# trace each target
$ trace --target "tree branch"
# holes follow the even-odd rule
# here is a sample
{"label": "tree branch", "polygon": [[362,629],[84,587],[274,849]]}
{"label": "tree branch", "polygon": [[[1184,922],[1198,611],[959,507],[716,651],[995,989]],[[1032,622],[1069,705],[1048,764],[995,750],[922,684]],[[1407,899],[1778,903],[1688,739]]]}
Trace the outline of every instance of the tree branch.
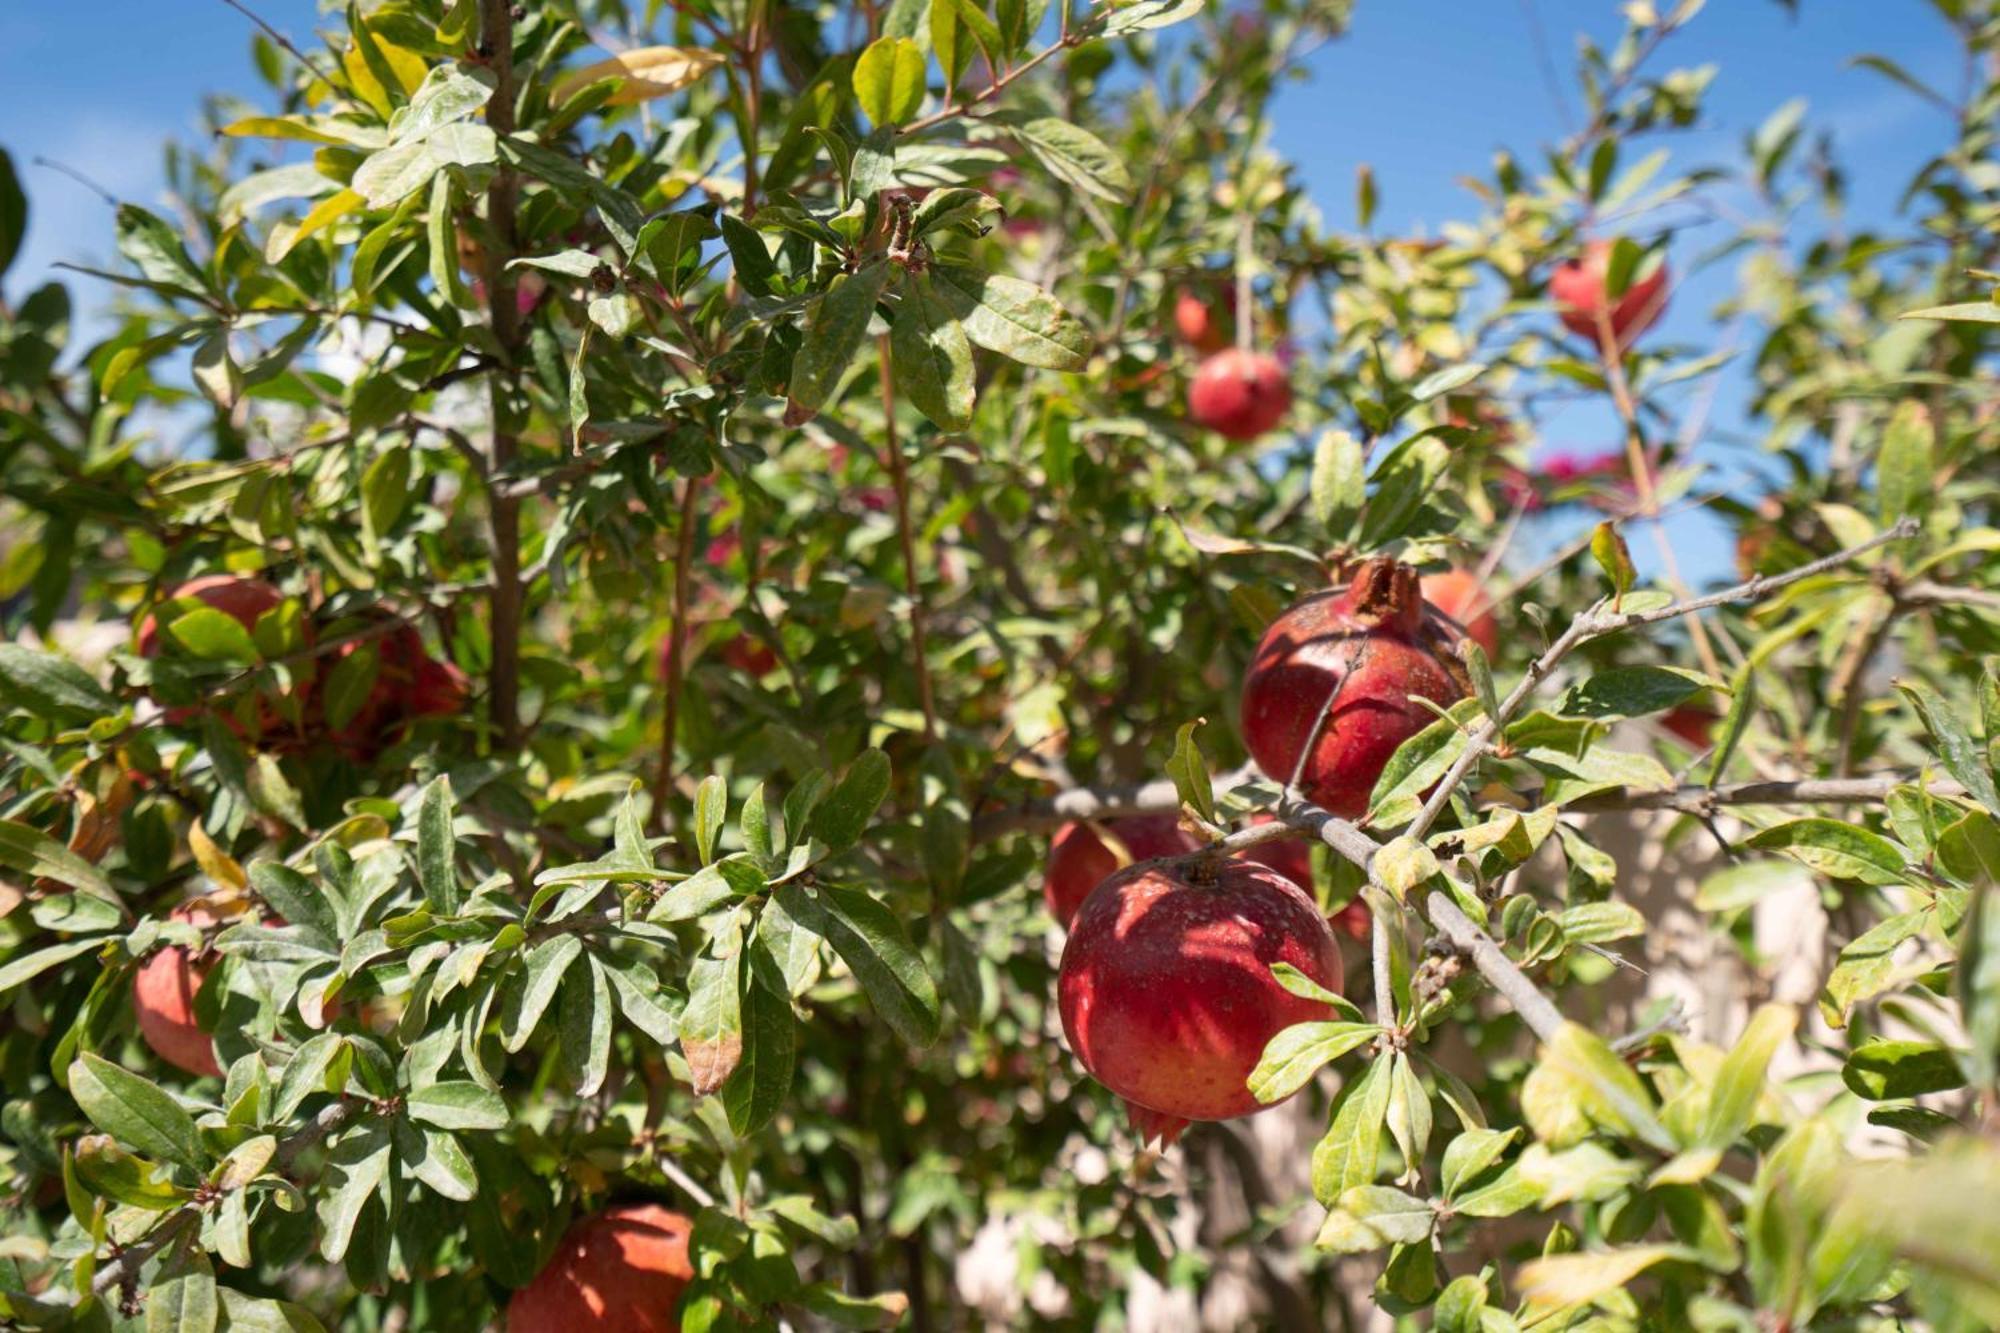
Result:
{"label": "tree branch", "polygon": [[[487,219],[493,240],[483,251],[483,282],[489,318],[502,361],[488,377],[492,430],[488,474],[496,477],[513,467],[519,444],[508,422],[512,409],[512,383],[517,369],[521,335],[511,260],[515,257],[517,181],[504,165],[495,172],[487,192]],[[523,593],[520,565],[519,499],[495,487],[488,492],[494,583],[491,596],[491,718],[502,746],[517,749],[523,736],[519,708],[519,667]],[[502,140],[515,131],[512,0],[480,0],[481,43],[496,84],[486,110],[488,125]]]}

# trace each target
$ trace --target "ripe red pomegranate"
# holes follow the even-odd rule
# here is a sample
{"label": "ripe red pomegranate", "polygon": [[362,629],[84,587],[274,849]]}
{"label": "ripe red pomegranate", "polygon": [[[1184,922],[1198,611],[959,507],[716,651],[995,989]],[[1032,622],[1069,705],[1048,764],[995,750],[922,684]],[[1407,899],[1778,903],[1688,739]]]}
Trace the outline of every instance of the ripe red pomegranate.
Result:
{"label": "ripe red pomegranate", "polygon": [[1333,932],[1309,895],[1282,874],[1249,861],[1199,856],[1132,865],[1097,886],[1074,918],[1061,962],[1057,993],[1066,1040],[1088,1072],[1121,1098],[1142,1141],[1173,1142],[1191,1121],[1230,1119],[1263,1109],[1245,1084],[1271,1037],[1295,1023],[1331,1018],[1331,1006],[1294,995],[1276,983],[1270,968],[1285,961],[1328,989],[1340,988],[1343,968]]}
{"label": "ripe red pomegranate", "polygon": [[1252,758],[1270,779],[1288,783],[1323,709],[1327,716],[1299,779],[1306,798],[1337,815],[1351,819],[1363,813],[1375,782],[1397,747],[1435,719],[1418,697],[1446,707],[1468,694],[1469,680],[1453,649],[1455,636],[1426,613],[1415,570],[1392,559],[1380,556],[1363,564],[1347,589],[1330,589],[1299,602],[1270,624],[1253,657],[1241,697],[1241,724]]}
{"label": "ripe red pomegranate", "polygon": [[1230,344],[1236,306],[1234,286],[1222,287],[1219,301],[1212,301],[1193,289],[1183,289],[1177,297],[1174,312],[1175,327],[1182,341],[1204,354],[1218,353]]}
{"label": "ripe red pomegranate", "polygon": [[1074,822],[1063,825],[1053,837],[1044,882],[1044,898],[1050,912],[1059,924],[1068,927],[1080,906],[1096,886],[1126,865],[1155,858],[1181,855],[1196,850],[1198,842],[1179,827],[1177,815],[1162,814],[1121,818],[1101,824]]}
{"label": "ripe red pomegranate", "polygon": [[1228,348],[1203,360],[1190,386],[1188,401],[1190,414],[1197,423],[1232,440],[1245,441],[1256,438],[1278,425],[1289,408],[1293,393],[1279,359],[1266,352]]}
{"label": "ripe red pomegranate", "polygon": [[[1599,316],[1607,300],[1605,288],[1613,243],[1598,239],[1587,244],[1581,257],[1566,258],[1550,276],[1549,291],[1564,326],[1573,332],[1596,341],[1602,337]],[[1668,270],[1662,261],[1646,274],[1644,261],[1625,291],[1610,308],[1609,320],[1617,352],[1631,346],[1664,312],[1668,297]]]}
{"label": "ripe red pomegranate", "polygon": [[[194,1013],[195,998],[215,963],[213,956],[199,956],[187,947],[172,945],[156,950],[142,962],[133,978],[132,999],[142,1039],[162,1060],[192,1075],[221,1077],[223,1071],[216,1059],[210,1035],[199,1026]],[[202,927],[213,925],[219,919],[199,900],[182,903],[170,912],[170,919]]]}
{"label": "ripe red pomegranate", "polygon": [[1437,574],[1425,575],[1420,582],[1420,590],[1425,601],[1449,617],[1490,656],[1498,651],[1499,629],[1484,587],[1473,573],[1458,568]]}
{"label": "ripe red pomegranate", "polygon": [[360,760],[370,759],[394,740],[402,730],[420,718],[452,716],[463,711],[469,692],[468,678],[457,666],[431,658],[416,627],[404,623],[388,633],[341,644],[334,655],[342,659],[368,645],[378,653],[377,671],[367,697],[345,724],[331,731],[331,739],[338,748]]}
{"label": "ripe red pomegranate", "polygon": [[517,1291],[508,1305],[507,1333],[573,1333],[586,1328],[602,1333],[679,1333],[678,1302],[694,1275],[688,1250],[693,1223],[686,1217],[654,1203],[614,1207],[573,1225],[533,1281]]}

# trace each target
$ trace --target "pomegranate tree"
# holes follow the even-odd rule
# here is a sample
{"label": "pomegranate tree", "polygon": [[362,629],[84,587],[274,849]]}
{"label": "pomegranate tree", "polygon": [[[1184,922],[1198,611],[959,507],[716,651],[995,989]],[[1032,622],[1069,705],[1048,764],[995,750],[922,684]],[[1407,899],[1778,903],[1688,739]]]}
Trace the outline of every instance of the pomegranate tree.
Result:
{"label": "pomegranate tree", "polygon": [[1190,386],[1188,401],[1190,416],[1199,424],[1233,441],[1247,441],[1270,431],[1282,420],[1292,401],[1292,391],[1282,364],[1271,353],[1228,348],[1203,360]]}
{"label": "pomegranate tree", "polygon": [[[1549,280],[1549,291],[1564,326],[1578,335],[1599,341],[1602,337],[1601,317],[1609,299],[1606,290],[1613,243],[1598,239],[1587,244],[1581,257],[1572,257],[1559,264]],[[1624,292],[1611,302],[1608,317],[1616,351],[1621,351],[1654,325],[1667,306],[1669,273],[1663,261],[1652,266],[1649,273],[1643,262]]]}
{"label": "pomegranate tree", "polygon": [[1101,823],[1072,822],[1062,826],[1053,837],[1043,887],[1047,908],[1058,923],[1067,927],[1092,889],[1123,867],[1137,862],[1195,851],[1199,843],[1180,828],[1176,815],[1168,814],[1126,817]]}
{"label": "pomegranate tree", "polygon": [[611,1208],[572,1225],[536,1278],[513,1295],[507,1314],[507,1333],[571,1333],[584,1327],[604,1333],[677,1333],[681,1326],[677,1305],[693,1275],[689,1252],[692,1221],[658,1204],[631,1204]]}
{"label": "pomegranate tree", "polygon": [[[1446,707],[1468,694],[1469,682],[1454,650],[1455,636],[1437,617],[1427,615],[1415,570],[1383,556],[1364,563],[1347,588],[1326,590],[1294,605],[1270,624],[1254,655],[1241,695],[1241,726],[1251,756],[1267,776],[1283,784],[1299,769],[1299,787],[1311,801],[1344,818],[1362,815],[1375,782],[1397,748],[1436,718],[1423,701]],[[1318,729],[1302,769],[1299,758]]]}
{"label": "pomegranate tree", "polygon": [[1332,1017],[1329,1005],[1293,994],[1278,984],[1270,967],[1286,962],[1328,989],[1339,989],[1342,967],[1337,940],[1312,898],[1291,879],[1261,863],[1201,855],[1134,865],[1112,876],[1093,891],[1074,918],[1060,965],[1058,996],[1065,1037],[1086,1070],[1123,1100],[1142,1140],[1172,1143],[1190,1122],[1230,1119],[1263,1109],[1245,1084],[1271,1038],[1290,1025]]}

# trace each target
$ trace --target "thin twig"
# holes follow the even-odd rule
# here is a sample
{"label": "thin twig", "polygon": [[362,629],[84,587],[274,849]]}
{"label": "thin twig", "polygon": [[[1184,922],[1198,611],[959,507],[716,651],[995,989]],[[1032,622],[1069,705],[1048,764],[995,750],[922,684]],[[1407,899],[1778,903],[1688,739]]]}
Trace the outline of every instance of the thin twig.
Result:
{"label": "thin twig", "polygon": [[[517,366],[521,340],[514,271],[517,189],[515,175],[503,166],[495,172],[487,191],[487,219],[493,242],[484,248],[484,285],[492,331],[502,358],[488,378],[492,433],[488,476],[501,476],[514,465],[519,443],[507,423],[512,407],[511,383]],[[524,601],[520,562],[520,500],[497,490],[488,491],[494,579],[491,600],[491,634],[490,711],[499,744],[512,753],[523,740],[519,701],[520,646]],[[486,110],[489,127],[503,140],[514,131],[513,21],[511,0],[481,0],[481,38],[496,85]]]}
{"label": "thin twig", "polygon": [[698,498],[705,479],[691,476],[683,484],[673,576],[673,596],[663,688],[665,693],[659,749],[652,791],[652,822],[655,828],[665,831],[671,791],[679,709],[685,675],[685,655]]}
{"label": "thin twig", "polygon": [[921,587],[910,513],[910,491],[908,473],[896,430],[894,386],[889,339],[885,334],[878,341],[884,422],[885,453],[894,488],[906,595],[910,602],[913,662],[927,740],[935,740],[937,732],[934,698],[927,654],[927,607]]}
{"label": "thin twig", "polygon": [[295,59],[330,89],[337,89],[340,85],[319,68],[317,64],[281,32],[238,0],[222,0],[225,4],[241,13],[266,33],[277,46]]}

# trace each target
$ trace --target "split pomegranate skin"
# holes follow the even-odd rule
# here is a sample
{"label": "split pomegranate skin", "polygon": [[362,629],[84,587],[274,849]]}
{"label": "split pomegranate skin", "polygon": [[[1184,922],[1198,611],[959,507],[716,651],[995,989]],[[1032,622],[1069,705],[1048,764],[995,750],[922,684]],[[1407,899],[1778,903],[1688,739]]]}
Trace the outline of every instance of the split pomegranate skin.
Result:
{"label": "split pomegranate skin", "polygon": [[1058,997],[1065,1037],[1086,1070],[1123,1100],[1141,1139],[1171,1144],[1191,1122],[1230,1119],[1264,1109],[1246,1085],[1271,1037],[1297,1023],[1333,1018],[1332,1006],[1287,992],[1271,973],[1272,964],[1287,963],[1329,990],[1339,990],[1343,974],[1337,940],[1311,897],[1290,879],[1266,866],[1237,859],[1199,856],[1131,865],[1096,887],[1073,920],[1060,966]]}
{"label": "split pomegranate skin", "polygon": [[1455,650],[1456,636],[1435,616],[1427,614],[1415,570],[1392,559],[1377,558],[1364,563],[1347,588],[1325,591],[1297,603],[1270,624],[1254,655],[1241,695],[1241,724],[1247,747],[1263,774],[1282,785],[1290,781],[1323,710],[1326,716],[1298,777],[1306,799],[1345,819],[1363,815],[1375,783],[1397,748],[1436,718],[1420,699],[1445,708],[1467,695],[1470,683]]}

